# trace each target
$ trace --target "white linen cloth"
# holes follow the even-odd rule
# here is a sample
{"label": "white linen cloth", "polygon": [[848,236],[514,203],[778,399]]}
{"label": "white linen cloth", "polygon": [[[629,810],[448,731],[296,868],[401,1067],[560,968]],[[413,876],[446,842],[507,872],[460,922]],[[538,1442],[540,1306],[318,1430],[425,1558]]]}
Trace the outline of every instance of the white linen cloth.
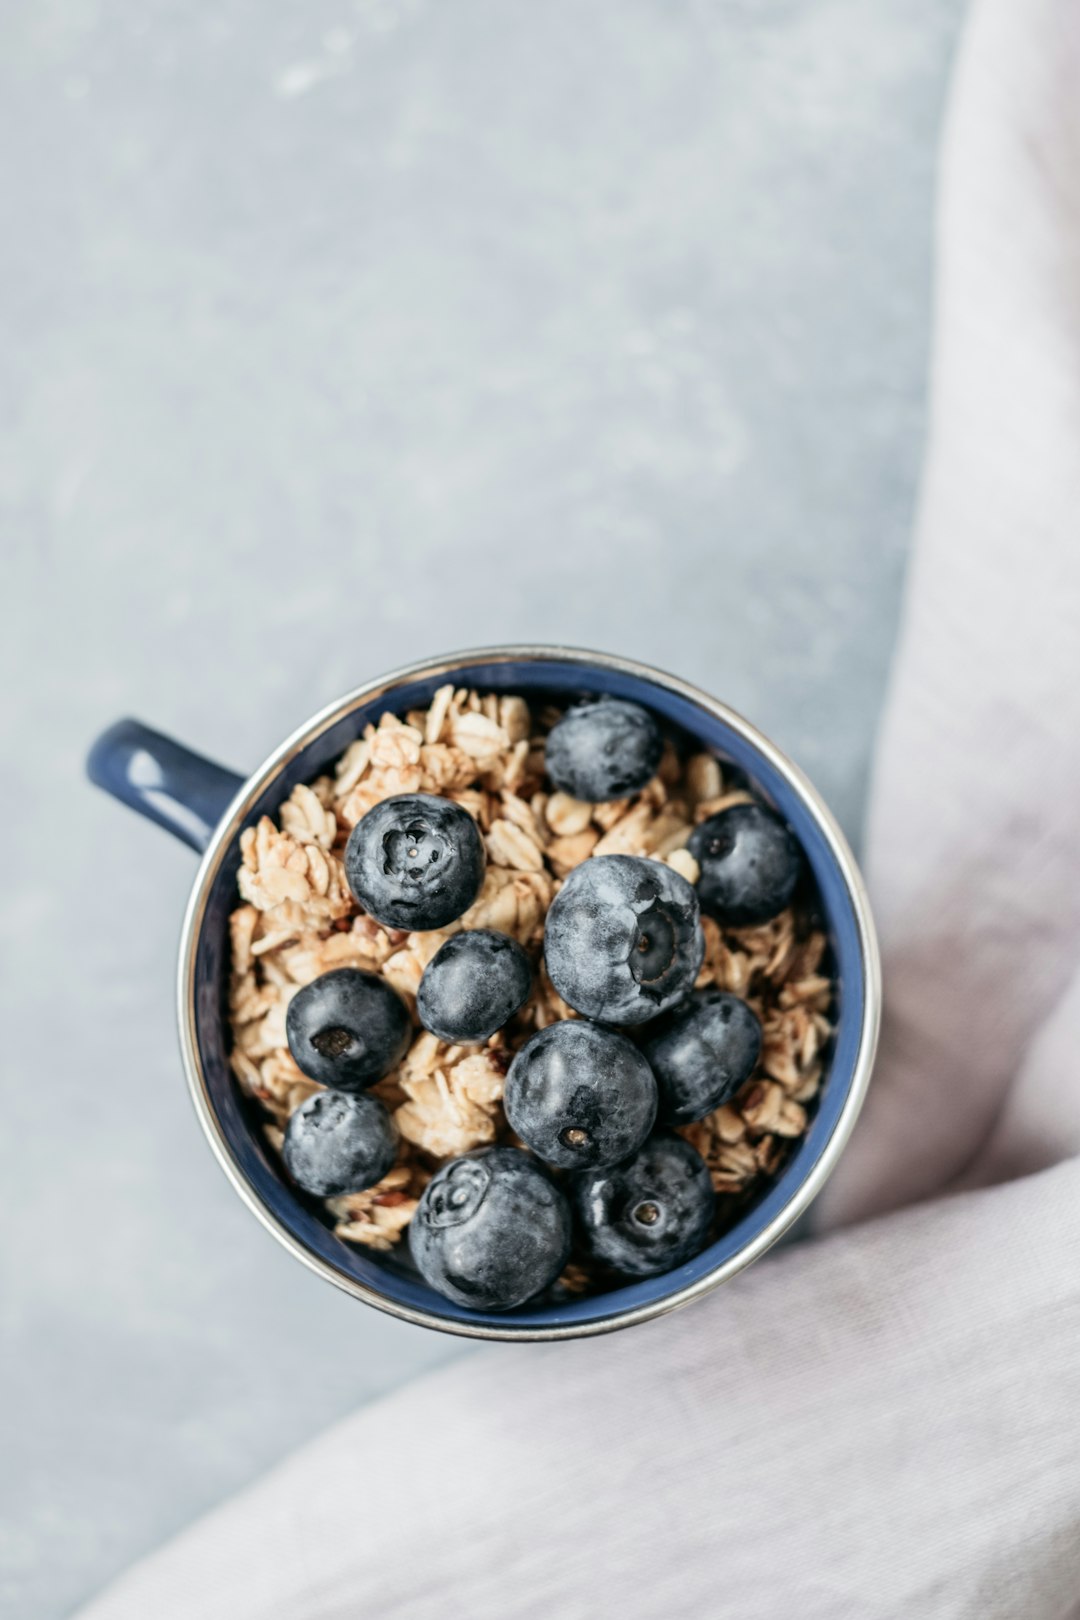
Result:
{"label": "white linen cloth", "polygon": [[680,1315],[603,1340],[485,1350],[357,1414],[133,1571],[84,1612],[84,1620],[434,1620],[670,1619],[671,1614],[745,1620],[1054,1619],[1080,1615],[1080,1158],[1080,849],[1080,3],[1068,0],[979,0],[963,46],[945,139],[931,442],[905,628],[877,765],[867,866],[886,954],[887,1022],[881,1061],[862,1124],[819,1209],[840,1231],[787,1250]]}

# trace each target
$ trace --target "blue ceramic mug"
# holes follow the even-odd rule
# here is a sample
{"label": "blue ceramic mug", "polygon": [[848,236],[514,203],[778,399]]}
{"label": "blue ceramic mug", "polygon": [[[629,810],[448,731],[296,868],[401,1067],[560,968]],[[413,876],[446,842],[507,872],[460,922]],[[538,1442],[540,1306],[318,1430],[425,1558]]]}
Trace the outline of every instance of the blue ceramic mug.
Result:
{"label": "blue ceramic mug", "polygon": [[[408,1321],[475,1338],[525,1341],[579,1337],[642,1322],[701,1296],[758,1258],[805,1211],[833,1169],[854,1124],[868,1083],[877,1039],[880,1003],[879,957],[868,901],[852,855],[832,816],[803,774],[743,718],[686,682],[635,662],[600,653],[542,646],[483,649],[414,665],[362,686],[322,711],[285,741],[246,781],[133,720],[120,721],[98,739],[89,755],[88,772],[94,782],[203,853],[183,925],[178,974],[178,1020],[183,1060],[195,1108],[213,1151],[244,1202],[293,1255],[353,1296]],[[643,703],[696,745],[744,772],[760,795],[783,815],[799,838],[816,883],[837,982],[836,1032],[810,1126],[771,1184],[710,1247],[676,1270],[596,1296],[525,1307],[505,1315],[467,1311],[436,1294],[403,1261],[350,1245],[336,1237],[315,1206],[292,1191],[229,1071],[226,998],[229,967],[228,916],[235,902],[240,833],[264,815],[274,815],[295,786],[325,772],[370,721],[426,706],[437,689],[451,679],[456,685],[564,702],[585,694],[611,694]]]}

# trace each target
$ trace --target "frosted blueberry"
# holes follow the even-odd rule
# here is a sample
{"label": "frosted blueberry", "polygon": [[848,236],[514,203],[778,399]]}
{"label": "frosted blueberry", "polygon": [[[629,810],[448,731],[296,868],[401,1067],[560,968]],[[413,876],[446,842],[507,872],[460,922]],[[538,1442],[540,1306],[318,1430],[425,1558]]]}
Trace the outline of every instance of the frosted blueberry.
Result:
{"label": "frosted blueberry", "polygon": [[664,1273],[692,1258],[706,1243],[715,1212],[715,1195],[705,1162],[694,1147],[676,1134],[659,1133],[649,1138],[634,1157],[614,1167],[583,1172],[571,1179],[570,1194],[586,1248],[593,1256],[626,1275],[642,1277]]}
{"label": "frosted blueberry", "polygon": [[407,1049],[411,1038],[411,1022],[404,1002],[384,979],[353,968],[340,968],[319,976],[292,996],[286,1015],[286,1034],[290,1052],[304,1075],[337,1090],[355,1092],[373,1085],[395,1067]]}
{"label": "frosted blueberry", "polygon": [[423,1026],[447,1043],[482,1043],[508,1022],[529,997],[532,976],[529,960],[521,946],[509,936],[493,930],[466,930],[453,935],[438,951],[424,971],[417,993],[417,1010]]}
{"label": "frosted blueberry", "polygon": [[376,1098],[364,1093],[356,1095],[326,1091],[311,1095],[289,1118],[282,1151],[285,1167],[298,1186],[314,1196],[329,1197],[365,1190],[381,1180],[395,1164],[398,1137],[386,1107]]}
{"label": "frosted blueberry", "polygon": [[752,1074],[761,1051],[762,1031],[758,1018],[745,1002],[728,992],[712,987],[699,990],[644,1030],[641,1045],[655,1076],[660,1098],[659,1118],[664,1125],[682,1125],[701,1119],[731,1098]]}
{"label": "frosted blueberry", "polygon": [[520,1305],[547,1287],[562,1271],[570,1251],[571,1216],[563,1194],[534,1160],[512,1147],[493,1147],[472,1152],[441,1167],[426,1187],[409,1228],[410,1248],[418,1269],[431,1287],[458,1305],[481,1311],[505,1311]]}
{"label": "frosted blueberry", "polygon": [[485,860],[484,847],[478,828],[469,813],[454,801],[426,794],[394,795],[371,808],[351,831],[344,857],[346,877],[352,894],[367,913],[389,928],[426,931],[440,929],[464,914],[477,898],[483,879]]}
{"label": "frosted blueberry", "polygon": [[629,1025],[645,1022],[670,1008],[691,990],[704,958],[704,945],[697,894],[683,877],[658,862],[632,856],[614,855],[590,858],[572,870],[548,911],[545,930],[545,959],[552,984],[567,1003],[584,1016],[606,1023]]}
{"label": "frosted blueberry", "polygon": [[605,697],[572,706],[552,729],[545,743],[545,770],[558,788],[577,799],[598,802],[621,798],[643,788],[659,767],[663,744],[658,728],[649,712],[635,703],[615,698]]}
{"label": "frosted blueberry", "polygon": [[657,1112],[657,1086],[645,1057],[625,1036],[581,1020],[567,1020],[547,1026],[531,1038],[514,1057],[504,1085],[504,1111],[513,1130],[542,1159],[561,1170],[613,1164],[637,1150],[652,1128]]}
{"label": "frosted blueberry", "polygon": [[772,919],[790,903],[800,874],[801,856],[797,841],[778,815],[755,803],[731,806],[704,821],[693,831],[687,846],[701,868],[697,888],[702,910],[731,926],[749,926]]}

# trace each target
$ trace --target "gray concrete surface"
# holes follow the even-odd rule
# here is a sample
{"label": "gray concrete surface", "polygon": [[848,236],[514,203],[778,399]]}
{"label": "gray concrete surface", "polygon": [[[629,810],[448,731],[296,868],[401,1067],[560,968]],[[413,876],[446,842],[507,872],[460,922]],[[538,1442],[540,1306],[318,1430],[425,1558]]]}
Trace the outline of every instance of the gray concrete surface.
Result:
{"label": "gray concrete surface", "polygon": [[226,0],[207,8],[165,0],[8,0],[0,59],[0,230],[3,891],[2,1347],[5,1414],[0,1609],[23,1620],[60,1616],[119,1569],[345,1411],[457,1352],[456,1345],[368,1313],[297,1268],[241,1208],[203,1145],[182,1086],[170,1008],[174,942],[193,863],[186,851],[80,784],[84,745],[117,712],[134,711],[237,766],[250,766],[312,709],[366,676],[426,652],[499,639],[559,639],[628,651],[702,681],[768,728],[810,770],[854,831],[895,623],[923,424],[933,161],[959,0],[595,0],[595,4],[412,0]]}

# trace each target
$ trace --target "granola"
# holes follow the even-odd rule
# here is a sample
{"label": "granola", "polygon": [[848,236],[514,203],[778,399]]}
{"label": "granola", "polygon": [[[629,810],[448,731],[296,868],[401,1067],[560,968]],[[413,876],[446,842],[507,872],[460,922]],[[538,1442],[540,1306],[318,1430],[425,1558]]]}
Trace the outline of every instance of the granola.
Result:
{"label": "granola", "polygon": [[[424,1187],[440,1164],[479,1145],[513,1140],[500,1105],[505,1075],[514,1052],[538,1029],[576,1014],[558,997],[543,968],[542,945],[546,909],[571,869],[595,855],[623,853],[655,859],[694,883],[699,869],[686,844],[695,825],[728,806],[753,797],[706,752],[680,757],[669,741],[654,778],[633,798],[592,805],[551,790],[544,774],[545,735],[561,712],[549,707],[534,715],[523,698],[445,687],[437,692],[426,710],[384,716],[346,749],[331,773],[295,788],[274,819],[267,817],[241,835],[240,901],[230,917],[232,1069],[240,1086],[265,1111],[267,1140],[278,1152],[290,1113],[321,1087],[298,1069],[285,1040],[285,1009],[296,990],[330,969],[349,966],[384,976],[415,1014],[415,996],[424,968],[449,936],[462,928],[491,928],[510,934],[528,951],[536,966],[532,995],[519,1014],[483,1046],[450,1046],[419,1027],[400,1066],[372,1090],[390,1108],[402,1140],[398,1162],[376,1187],[325,1201],[339,1238],[386,1252],[402,1239]],[[808,1110],[821,1085],[833,995],[823,932],[790,908],[764,925],[734,930],[703,916],[706,952],[696,986],[716,985],[744,998],[762,1021],[763,1047],[757,1070],[734,1099],[681,1132],[703,1155],[727,1217],[776,1171],[808,1123]],[[360,910],[346,884],[342,856],[349,832],[369,809],[391,795],[417,792],[448,796],[473,814],[485,841],[488,868],[472,909],[442,931],[412,933],[386,928]],[[580,1291],[591,1281],[577,1265],[563,1277],[564,1288]]]}

